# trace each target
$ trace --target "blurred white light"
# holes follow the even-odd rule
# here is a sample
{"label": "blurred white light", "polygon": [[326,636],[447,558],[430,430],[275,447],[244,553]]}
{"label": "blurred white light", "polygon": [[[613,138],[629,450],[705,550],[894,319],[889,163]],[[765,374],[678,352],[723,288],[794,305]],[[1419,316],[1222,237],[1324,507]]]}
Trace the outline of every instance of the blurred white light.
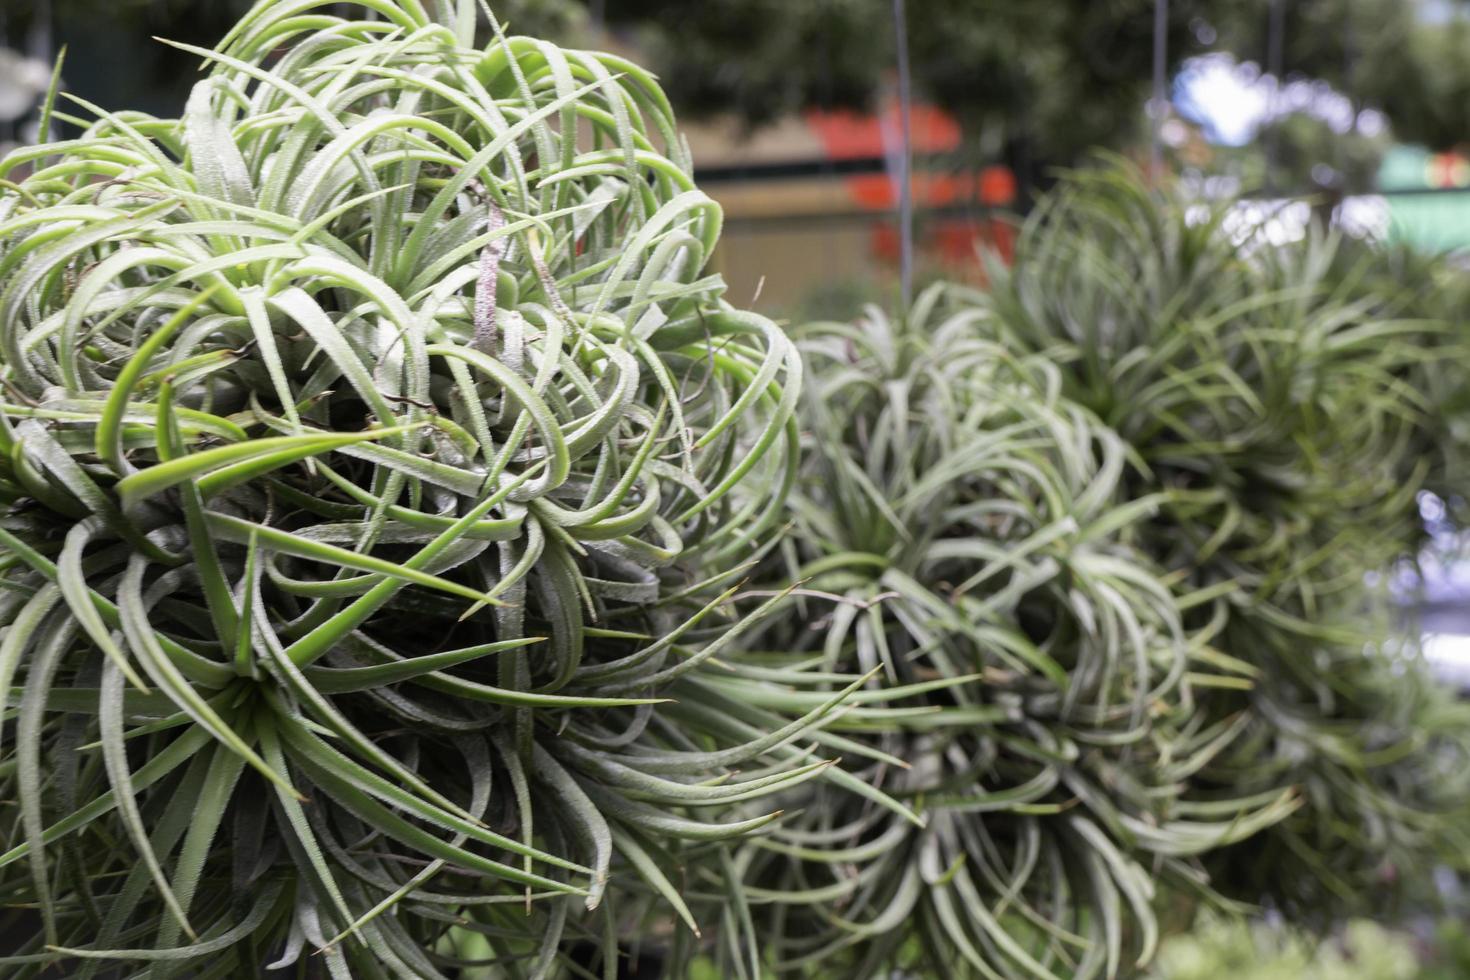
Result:
{"label": "blurred white light", "polygon": [[1444,681],[1463,688],[1470,687],[1470,636],[1458,634],[1426,634],[1422,639],[1422,648],[1424,655],[1435,675]]}
{"label": "blurred white light", "polygon": [[1430,24],[1447,24],[1458,16],[1462,16],[1462,12],[1452,0],[1420,0],[1417,13],[1422,22]]}
{"label": "blurred white light", "polygon": [[1312,217],[1311,207],[1306,201],[1261,199],[1240,201],[1233,205],[1221,225],[1240,246],[1247,247],[1264,244],[1278,246],[1301,240],[1305,236]]}
{"label": "blurred white light", "polygon": [[45,63],[33,58],[29,58],[10,48],[0,47],[0,121],[14,120],[26,114],[31,109],[39,95],[45,91],[49,83],[49,70]]}
{"label": "blurred white light", "polygon": [[1261,71],[1256,63],[1236,61],[1232,55],[1215,53],[1186,60],[1175,83],[1174,100],[1181,115],[1201,126],[1210,140],[1220,145],[1243,146],[1255,138],[1260,128],[1273,119],[1296,113],[1306,114],[1322,121],[1336,132],[1346,133],[1355,129],[1370,138],[1383,132],[1386,122],[1381,114],[1370,110],[1356,112],[1352,101],[1323,80],[1295,78],[1283,81]]}
{"label": "blurred white light", "polygon": [[1374,138],[1383,134],[1387,128],[1387,120],[1384,114],[1374,109],[1363,109],[1357,115],[1356,126],[1359,133],[1368,138]]}
{"label": "blurred white light", "polygon": [[1442,520],[1448,511],[1443,499],[1437,494],[1427,491],[1420,491],[1416,497],[1421,519],[1427,522],[1436,522]]}
{"label": "blurred white light", "polygon": [[1387,199],[1380,195],[1357,195],[1344,198],[1336,211],[1335,219],[1339,227],[1354,237],[1378,240],[1386,239],[1390,228],[1391,216]]}
{"label": "blurred white light", "polygon": [[1178,101],[1184,114],[1203,125],[1210,140],[1227,145],[1244,145],[1253,138],[1269,107],[1269,94],[1254,65],[1243,65],[1227,55],[1209,55],[1187,61],[1178,80]]}

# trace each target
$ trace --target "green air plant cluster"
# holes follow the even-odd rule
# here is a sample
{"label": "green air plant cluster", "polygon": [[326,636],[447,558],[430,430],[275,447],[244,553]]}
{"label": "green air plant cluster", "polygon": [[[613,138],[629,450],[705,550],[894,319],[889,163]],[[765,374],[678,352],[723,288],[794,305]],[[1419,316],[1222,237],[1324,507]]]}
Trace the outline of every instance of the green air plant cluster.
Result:
{"label": "green air plant cluster", "polygon": [[[1420,396],[1422,406],[1412,443],[1400,460],[1401,479],[1441,497],[1458,524],[1466,524],[1464,506],[1470,456],[1470,388],[1466,372],[1470,349],[1461,331],[1470,310],[1470,285],[1458,260],[1420,252],[1408,245],[1344,238],[1326,251],[1327,263],[1320,273],[1325,294],[1352,308],[1360,318],[1398,321],[1407,333],[1408,346],[1401,346],[1397,374]],[[1404,549],[1410,553],[1420,543],[1410,538]],[[1411,532],[1424,530],[1422,525],[1410,528]]]}
{"label": "green air plant cluster", "polygon": [[[817,670],[831,690],[862,670],[880,674],[831,728],[883,755],[845,760],[843,768],[914,814],[827,781],[785,792],[786,820],[740,845],[735,859],[773,970],[783,976],[886,974],[1052,978],[1125,975],[1154,956],[1160,934],[1187,925],[1197,906],[1264,902],[1307,924],[1423,897],[1432,865],[1463,866],[1470,717],[1428,678],[1408,641],[1390,641],[1384,597],[1369,582],[1421,544],[1420,490],[1453,488],[1460,417],[1453,397],[1463,345],[1449,324],[1454,300],[1433,264],[1319,234],[1282,246],[1229,206],[1198,209],[1120,166],[1069,176],[1023,229],[1012,264],[993,263],[985,290],[938,286],[897,322],[874,310],[853,325],[813,324],[795,333],[807,362],[803,471],[769,579],[798,582],[797,601],[745,640],[742,662],[787,680]],[[1419,274],[1387,285],[1410,262]]]}
{"label": "green air plant cluster", "polygon": [[1381,259],[1324,237],[1273,247],[1225,210],[1198,213],[1119,168],[1070,179],[1040,208],[984,292],[936,286],[901,318],[805,326],[793,341],[767,319],[731,307],[708,263],[721,231],[655,80],[625,59],[508,35],[479,0],[260,0],[211,52],[181,118],[161,119],[48,95],[43,114],[80,134],[0,160],[0,928],[5,976],[493,978],[661,975],[1109,978],[1134,974],[1201,903],[1266,900],[1301,918],[1351,906],[1464,847],[1466,718],[1385,640],[1366,577],[1418,543],[1417,492],[1456,489],[1458,350],[1434,269],[1393,290]]}
{"label": "green air plant cluster", "polygon": [[775,532],[795,465],[799,355],[773,323],[729,306],[706,265],[720,231],[720,209],[696,188],[664,94],[648,74],[619,58],[502,34],[476,48],[474,3],[264,1],[213,51],[191,48],[205,66],[181,119],[162,119],[51,97],[45,111],[80,136],[15,152],[0,165],[0,568],[0,928],[22,939],[0,959],[6,977],[331,975],[335,977],[616,975],[627,939],[648,935],[674,963],[728,906],[723,893],[685,892],[696,875],[719,882],[729,843],[778,817],[762,798],[808,779],[837,779],[835,738],[817,730],[852,683],[776,683],[711,665],[755,620],[731,621],[725,608],[747,561]]}
{"label": "green air plant cluster", "polygon": [[1186,802],[1181,790],[1232,738],[1232,719],[1204,722],[1197,708],[1205,690],[1239,683],[1238,665],[1186,635],[1170,579],[1128,540],[1161,503],[1157,495],[1123,499],[1129,452],[1122,439],[1065,396],[1061,372],[1041,357],[1014,355],[984,336],[982,312],[944,310],[945,289],[928,289],[902,322],[873,310],[855,325],[814,325],[797,333],[809,366],[807,466],[794,505],[795,528],[779,551],[807,609],[766,623],[746,659],[822,672],[833,690],[852,672],[878,670],[883,678],[832,726],[870,749],[869,760],[844,760],[845,769],[909,807],[908,813],[836,786],[794,789],[796,815],[740,846],[735,863],[758,910],[768,965],[784,976],[880,976],[893,969],[927,976],[1112,977],[1152,958],[1161,929],[1157,903],[1168,889],[1197,896],[1207,888],[1199,853],[1247,837],[1300,805],[1289,786],[1260,798]]}
{"label": "green air plant cluster", "polygon": [[1415,498],[1454,470],[1455,435],[1465,424],[1445,394],[1466,354],[1463,339],[1438,317],[1448,301],[1417,298],[1430,273],[1384,288],[1402,258],[1314,232],[1296,244],[1270,245],[1264,228],[1226,206],[1197,208],[1121,167],[1072,176],[1027,223],[1010,269],[994,263],[986,292],[956,291],[950,302],[982,315],[985,335],[1012,350],[1056,363],[1063,392],[1124,439],[1131,462],[1119,482],[1123,499],[1158,498],[1157,516],[1135,525],[1129,540],[1167,572],[1184,605],[1184,627],[1193,641],[1228,659],[1245,685],[1215,689],[1197,703],[1203,719],[1239,730],[1232,744],[1192,777],[1188,800],[1267,797],[1286,786],[1298,787],[1305,805],[1298,812],[1240,847],[1221,849],[1209,861],[1216,886],[1245,901],[1271,900],[1290,914],[1310,919],[1383,904],[1424,882],[1424,869],[1441,860],[1463,865],[1467,728],[1466,713],[1426,676],[1413,652],[1387,640],[1383,598],[1367,586],[1372,576],[1417,547],[1423,536]]}

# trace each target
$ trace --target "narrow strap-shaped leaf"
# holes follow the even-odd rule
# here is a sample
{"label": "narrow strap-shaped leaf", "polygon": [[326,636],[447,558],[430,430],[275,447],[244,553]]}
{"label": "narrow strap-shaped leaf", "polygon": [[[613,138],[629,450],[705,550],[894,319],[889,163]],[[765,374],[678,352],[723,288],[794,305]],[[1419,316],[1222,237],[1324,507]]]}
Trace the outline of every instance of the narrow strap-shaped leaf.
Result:
{"label": "narrow strap-shaped leaf", "polygon": [[[41,739],[47,692],[54,680],[63,654],[76,637],[77,628],[74,622],[59,619],[32,659],[15,728],[15,758],[21,830],[24,836],[23,853],[28,857],[34,891],[40,910],[45,938],[48,943],[58,942],[57,909],[52,905],[51,872],[45,849],[46,843],[42,789],[45,778],[42,769]],[[17,854],[21,849],[16,847],[9,854]]]}
{"label": "narrow strap-shaped leaf", "polygon": [[[220,686],[233,678],[231,672],[189,650],[168,637],[155,634],[155,639],[168,656],[195,682]],[[59,584],[58,566],[0,526],[0,543],[28,565],[50,580]],[[122,621],[116,605],[93,590],[88,589],[91,602],[106,623],[116,625]],[[140,690],[147,689],[145,684]]]}
{"label": "narrow strap-shaped leaf", "polygon": [[291,463],[357,443],[401,434],[409,429],[401,427],[366,431],[359,433],[329,433],[265,438],[203,450],[143,469],[119,481],[116,490],[126,503],[137,501],[162,492],[184,481],[197,480],[202,493],[207,496]]}
{"label": "narrow strap-shaped leaf", "polygon": [[584,889],[536,874],[530,874],[512,866],[491,860],[447,842],[417,827],[376,803],[335,774],[306,757],[299,757],[295,760],[312,779],[330,793],[333,800],[382,833],[418,850],[474,871],[533,887],[569,894],[586,895]]}
{"label": "narrow strap-shaped leaf", "polygon": [[608,882],[612,848],[611,830],[605,818],[570,774],[548,753],[538,744],[533,747],[533,772],[536,779],[551,789],[567,808],[569,818],[587,835],[593,850],[593,878],[586,900],[586,908],[590,911],[596,909],[604,896]]}
{"label": "narrow strap-shaped leaf", "polygon": [[421,800],[360,765],[284,718],[278,730],[291,749],[293,760],[313,769],[328,769],[361,793],[375,797],[426,822],[433,823],[458,835],[513,852],[540,862],[573,871],[590,872],[589,868],[534,848],[524,846],[512,839],[493,832],[473,822]]}
{"label": "narrow strap-shaped leaf", "polygon": [[222,539],[244,543],[254,540],[273,551],[311,560],[372,573],[433,589],[473,601],[499,604],[499,600],[461,584],[419,571],[410,566],[373,557],[323,542],[310,540],[284,531],[217,512],[209,512],[205,518]]}
{"label": "narrow strap-shaped leaf", "polygon": [[132,469],[122,457],[121,429],[132,390],[149,365],[153,357],[176,332],[187,323],[194,312],[207,303],[214,290],[212,286],[199,294],[149,335],[119,371],[105,402],[97,422],[96,443],[98,455],[119,475],[126,475]]}
{"label": "narrow strap-shaped leaf", "polygon": [[612,829],[613,847],[628,860],[635,870],[675,911],[679,917],[697,937],[702,934],[688,906],[660,868],[658,863],[630,833],[620,830],[615,825]]}
{"label": "narrow strap-shaped leaf", "polygon": [[[262,760],[242,736],[206,702],[171,662],[157,640],[149,623],[142,596],[142,579],[147,567],[147,561],[136,555],[129,563],[118,589],[118,606],[123,633],[147,672],[165,693],[201,727],[272,782],[279,782],[282,777]],[[282,789],[293,793],[288,784],[281,784]]]}
{"label": "narrow strap-shaped leaf", "polygon": [[174,892],[153,849],[136,800],[123,737],[122,703],[123,699],[122,675],[116,664],[109,662],[103,666],[100,692],[99,728],[104,762],[123,823],[159,894],[170,914],[191,940],[198,938],[189,922],[185,911]]}
{"label": "narrow strap-shaped leaf", "polygon": [[517,649],[545,641],[540,637],[527,637],[484,644],[476,646],[366,667],[330,668],[315,666],[306,667],[303,672],[314,687],[324,693],[344,693],[375,688],[412,679],[424,674],[510,650]]}
{"label": "narrow strap-shaped leaf", "polygon": [[54,945],[49,947],[55,952],[68,956],[93,959],[149,961],[160,962],[188,960],[229,949],[254,933],[270,915],[285,889],[285,883],[277,882],[265,886],[248,914],[238,924],[214,937],[187,946],[162,949],[143,948],[102,950]]}
{"label": "narrow strap-shaped leaf", "polygon": [[184,142],[189,147],[190,158],[199,188],[203,193],[237,205],[250,206],[256,201],[246,164],[239,147],[231,136],[229,124],[214,108],[212,99],[220,80],[207,78],[195,84],[186,103],[184,115]]}
{"label": "narrow strap-shaped leaf", "polygon": [[[244,767],[244,759],[220,746],[210,752],[210,763],[203,786],[193,808],[192,817],[177,859],[170,885],[182,909],[187,914],[198,891],[203,871]],[[170,921],[160,925],[158,940],[159,947],[167,947],[177,940],[176,932]]]}
{"label": "narrow strap-shaped leaf", "polygon": [[92,641],[119,669],[125,678],[135,687],[146,694],[149,690],[148,686],[131,664],[127,655],[114,641],[111,633],[93,602],[82,567],[82,553],[97,531],[101,521],[90,519],[74,526],[68,534],[56,567],[56,581],[74,617]]}
{"label": "narrow strap-shaped leaf", "polygon": [[[8,626],[0,643],[0,717],[4,714],[12,692],[11,684],[19,665],[26,653],[42,639],[41,626],[54,608],[64,600],[59,585],[51,583],[38,590],[26,603]],[[4,728],[0,725],[0,748],[3,748]]]}
{"label": "narrow strap-shaped leaf", "polygon": [[[286,651],[292,662],[299,666],[309,665],[359,627],[397,591],[397,584],[390,576],[305,636],[295,641]],[[505,500],[537,472],[537,467],[533,466],[523,473],[505,481],[495,492],[490,494],[442,532],[419,552],[401,564],[411,569],[430,561]],[[504,603],[490,595],[489,603],[503,609]],[[500,590],[509,586],[503,580],[495,589]],[[479,601],[465,616],[479,609]]]}
{"label": "narrow strap-shaped leaf", "polygon": [[[134,789],[140,791],[155,783],[194,757],[201,748],[209,744],[211,736],[205,730],[195,727],[186,730],[133,774]],[[109,789],[72,813],[45,828],[38,839],[41,844],[49,844],[87,825],[113,810],[117,805],[114,793]],[[31,853],[31,844],[24,841],[0,855],[0,869]]]}

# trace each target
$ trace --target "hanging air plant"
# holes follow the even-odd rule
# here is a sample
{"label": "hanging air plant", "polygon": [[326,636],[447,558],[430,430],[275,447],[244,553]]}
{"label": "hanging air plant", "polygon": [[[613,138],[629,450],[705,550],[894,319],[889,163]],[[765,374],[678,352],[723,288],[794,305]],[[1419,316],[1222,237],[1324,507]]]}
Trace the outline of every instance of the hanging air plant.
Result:
{"label": "hanging air plant", "polygon": [[898,324],[874,310],[853,326],[817,325],[799,334],[809,365],[809,465],[794,501],[798,521],[784,549],[808,610],[774,620],[758,639],[775,677],[827,670],[834,686],[851,673],[875,669],[885,678],[831,726],[861,751],[843,767],[904,805],[898,808],[833,783],[793,790],[784,802],[799,813],[763,838],[740,846],[736,862],[766,939],[767,966],[794,977],[818,966],[855,977],[899,969],[937,976],[1109,977],[1151,958],[1159,931],[1154,900],[1160,888],[1201,889],[1195,854],[1251,834],[1295,809],[1294,793],[1195,807],[1179,799],[1189,776],[1230,742],[1232,725],[1203,723],[1193,708],[1199,689],[1236,680],[1207,651],[1187,642],[1168,581],[1124,539],[1160,503],[1156,496],[1118,502],[1127,460],[1119,437],[1062,396],[1058,371],[1040,358],[1016,357],[981,336],[976,312],[945,313],[936,287]]}
{"label": "hanging air plant", "polygon": [[[708,713],[698,675],[745,630],[720,610],[745,560],[769,538],[793,472],[799,357],[773,323],[730,307],[706,265],[720,231],[720,209],[695,187],[666,99],[650,76],[620,58],[497,33],[486,49],[474,48],[475,5],[263,0],[213,52],[180,120],[78,105],[80,137],[16,152],[0,164],[0,499],[0,630],[0,797],[18,803],[4,825],[0,894],[33,937],[4,961],[6,975],[93,975],[112,961],[153,965],[151,975],[255,977],[270,969],[319,963],[334,976],[440,977],[462,962],[520,962],[528,976],[562,971],[575,939],[588,938],[611,973],[621,937],[654,908],[698,926],[678,883],[687,863],[713,859],[708,844],[769,825],[772,808],[732,808],[831,771],[831,757],[789,747],[840,699],[823,690],[799,719],[762,731]],[[746,690],[746,710],[759,713],[771,691]]]}
{"label": "hanging air plant", "polygon": [[988,337],[1056,363],[1063,391],[1120,433],[1136,463],[1119,479],[1122,500],[1158,495],[1158,515],[1133,527],[1131,541],[1169,571],[1187,609],[1184,626],[1250,684],[1217,690],[1199,706],[1212,723],[1237,718],[1242,737],[1191,780],[1194,800],[1249,797],[1298,786],[1306,804],[1297,815],[1241,848],[1222,850],[1211,862],[1218,886],[1246,901],[1270,898],[1304,919],[1383,903],[1415,882],[1403,870],[1462,860],[1467,718],[1388,637],[1382,602],[1364,583],[1422,539],[1415,498],[1429,475],[1449,472],[1426,448],[1454,430],[1449,401],[1430,401],[1437,359],[1456,356],[1453,337],[1422,317],[1403,317],[1393,292],[1362,286],[1364,272],[1338,256],[1339,242],[1315,232],[1299,243],[1275,245],[1228,206],[1193,207],[1123,167],[1071,176],[1027,224],[1010,269],[994,263],[986,292],[957,292],[954,305],[979,311]]}

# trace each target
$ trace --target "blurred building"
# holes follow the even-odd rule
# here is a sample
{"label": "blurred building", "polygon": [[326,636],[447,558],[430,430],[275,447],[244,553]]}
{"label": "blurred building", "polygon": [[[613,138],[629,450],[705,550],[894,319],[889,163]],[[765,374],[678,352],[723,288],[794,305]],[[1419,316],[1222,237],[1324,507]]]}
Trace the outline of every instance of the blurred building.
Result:
{"label": "blurred building", "polygon": [[1460,151],[1434,153],[1422,147],[1398,145],[1385,153],[1378,175],[1378,188],[1384,192],[1387,208],[1389,237],[1430,251],[1446,251],[1470,248],[1470,160]]}
{"label": "blurred building", "polygon": [[[716,260],[737,302],[750,303],[758,295],[761,308],[792,312],[813,298],[814,284],[848,292],[852,298],[885,298],[895,279],[899,255],[897,218],[900,129],[898,105],[890,103],[874,114],[812,111],[751,132],[732,120],[685,124],[700,186],[718,200],[726,212],[726,230]],[[977,252],[986,247],[1009,253],[1013,226],[1005,216],[1018,197],[1014,176],[1004,167],[972,165],[961,157],[963,142],[957,122],[936,108],[917,104],[910,115],[914,168],[911,184],[915,208],[920,272],[972,279],[978,272]]]}

